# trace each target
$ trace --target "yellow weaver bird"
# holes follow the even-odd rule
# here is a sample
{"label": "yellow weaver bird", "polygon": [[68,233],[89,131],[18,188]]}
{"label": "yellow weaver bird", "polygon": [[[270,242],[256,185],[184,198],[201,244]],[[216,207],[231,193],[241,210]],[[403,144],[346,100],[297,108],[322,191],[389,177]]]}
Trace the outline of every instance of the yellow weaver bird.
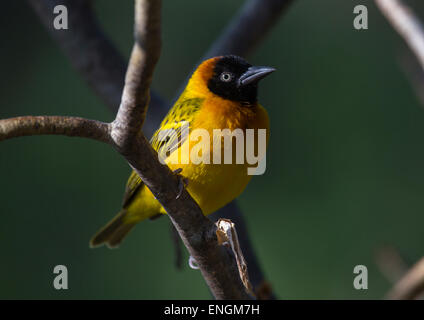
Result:
{"label": "yellow weaver bird", "polygon": [[[214,129],[228,129],[232,131],[239,128],[244,132],[248,129],[266,129],[268,141],[269,121],[267,113],[263,107],[257,103],[257,93],[258,81],[275,70],[274,68],[252,66],[242,58],[235,56],[222,56],[209,59],[200,64],[191,77],[185,89],[165,118],[151,140],[152,145],[159,155],[163,156],[170,169],[178,172],[187,183],[186,189],[199,205],[205,215],[212,213],[225,205],[240,195],[252,177],[247,170],[249,164],[245,161],[241,164],[235,163],[229,164],[199,163],[198,165],[180,158],[185,156],[179,151],[188,145],[191,149],[190,136],[194,129],[206,129],[212,138]],[[95,235],[90,242],[90,246],[94,247],[104,244],[111,248],[117,247],[128,233],[138,222],[149,218],[153,219],[166,213],[164,209],[134,171],[128,179],[124,196],[122,209],[117,216]],[[160,131],[172,128],[176,134],[171,135],[167,140],[159,139]],[[184,138],[180,131],[183,122],[189,123],[189,134]],[[213,144],[210,140],[201,143],[212,143],[209,152],[213,153]],[[233,145],[231,152],[235,153]]]}

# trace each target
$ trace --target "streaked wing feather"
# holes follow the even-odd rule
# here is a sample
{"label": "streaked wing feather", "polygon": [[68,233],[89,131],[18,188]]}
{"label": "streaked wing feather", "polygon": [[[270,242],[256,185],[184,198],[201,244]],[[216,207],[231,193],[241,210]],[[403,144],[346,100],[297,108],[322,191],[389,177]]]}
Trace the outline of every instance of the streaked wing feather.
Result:
{"label": "streaked wing feather", "polygon": [[[159,129],[155,132],[150,141],[153,148],[157,151],[159,156],[165,158],[173,151],[181,146],[183,142],[187,139],[189,132],[185,133],[185,127],[184,123],[190,127],[197,113],[201,106],[203,99],[199,98],[194,98],[190,99],[187,99],[180,102],[178,101],[168,113],[162,122]],[[133,171],[128,180],[123,200],[123,207],[127,207],[131,202],[136,193],[142,187],[143,183],[141,179],[135,171]],[[160,132],[164,132],[166,129],[166,139],[162,139]]]}
{"label": "streaked wing feather", "polygon": [[[204,99],[198,98],[194,98],[181,101],[181,103],[177,102],[164,119],[160,125],[160,129],[155,132],[150,142],[153,147],[158,153],[159,155],[163,155],[168,152],[176,149],[185,141],[188,135],[182,133],[184,125],[188,124],[190,126],[198,110],[199,110]],[[160,135],[161,131],[167,139],[161,139]]]}
{"label": "streaked wing feather", "polygon": [[127,183],[123,199],[122,207],[124,208],[128,206],[133,198],[133,197],[143,184],[142,180],[141,179],[135,171],[132,171]]}

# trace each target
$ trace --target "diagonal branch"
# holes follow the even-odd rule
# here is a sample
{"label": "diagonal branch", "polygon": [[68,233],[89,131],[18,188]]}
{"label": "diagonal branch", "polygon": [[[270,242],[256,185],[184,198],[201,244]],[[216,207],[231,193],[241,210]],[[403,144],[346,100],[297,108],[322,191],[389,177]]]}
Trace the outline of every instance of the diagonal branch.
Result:
{"label": "diagonal branch", "polygon": [[247,0],[245,4],[231,21],[219,38],[211,46],[204,56],[205,59],[215,56],[227,54],[232,54],[242,56],[246,56],[254,50],[265,37],[294,0]]}
{"label": "diagonal branch", "polygon": [[[424,29],[423,25],[412,9],[408,7],[400,0],[375,0],[378,7],[391,24],[404,40],[412,52],[416,57],[421,69],[416,73],[420,76],[413,74],[415,78],[422,82],[421,76],[424,69]],[[422,258],[397,282],[387,296],[388,299],[414,299],[421,295],[424,291],[424,258]],[[423,88],[418,84],[414,83],[417,88],[418,96],[422,98],[423,92]]]}
{"label": "diagonal branch", "polygon": [[0,141],[12,138],[25,136],[38,135],[63,135],[73,137],[79,137],[88,138],[110,144],[112,142],[109,133],[109,124],[98,121],[75,117],[51,116],[23,116],[25,117],[20,117],[5,119],[0,119]]}
{"label": "diagonal branch", "polygon": [[424,29],[422,24],[419,19],[412,10],[408,7],[400,0],[375,0],[377,5],[396,31],[400,34],[416,56],[420,64],[422,69],[424,69]]}
{"label": "diagonal branch", "polygon": [[178,179],[167,166],[160,164],[156,153],[142,135],[133,145],[126,158],[127,160],[165,209],[192,257],[195,259],[211,291],[217,299],[248,299],[238,273],[234,258],[226,248],[218,244],[215,233],[216,227],[213,222],[204,216],[200,208],[185,189],[178,198],[180,192]]}
{"label": "diagonal branch", "polygon": [[388,294],[387,297],[388,299],[399,300],[403,300],[414,299],[424,292],[424,258],[422,258],[398,281]]}

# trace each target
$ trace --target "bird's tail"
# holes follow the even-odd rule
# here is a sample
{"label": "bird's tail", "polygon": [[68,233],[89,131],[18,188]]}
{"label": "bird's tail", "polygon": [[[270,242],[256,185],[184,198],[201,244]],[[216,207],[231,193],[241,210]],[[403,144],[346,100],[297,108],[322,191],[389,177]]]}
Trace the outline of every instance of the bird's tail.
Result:
{"label": "bird's tail", "polygon": [[123,209],[105,226],[90,240],[90,247],[94,248],[105,244],[110,248],[117,248],[122,241],[135,225],[137,223],[125,222],[124,218],[128,212],[124,209]]}

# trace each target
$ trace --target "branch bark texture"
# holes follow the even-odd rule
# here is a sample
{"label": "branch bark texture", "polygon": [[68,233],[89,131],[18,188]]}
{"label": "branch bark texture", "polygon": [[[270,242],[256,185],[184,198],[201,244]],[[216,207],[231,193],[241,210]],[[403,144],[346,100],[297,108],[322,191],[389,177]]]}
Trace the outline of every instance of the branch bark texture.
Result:
{"label": "branch bark texture", "polygon": [[155,0],[143,1],[135,0],[135,21],[134,28],[135,42],[132,51],[125,79],[125,84],[122,95],[121,102],[116,118],[113,122],[112,136],[120,149],[125,153],[127,148],[129,148],[133,138],[137,137],[141,131],[147,110],[150,98],[149,92],[154,69],[159,58],[161,47],[160,16],[161,0]]}

